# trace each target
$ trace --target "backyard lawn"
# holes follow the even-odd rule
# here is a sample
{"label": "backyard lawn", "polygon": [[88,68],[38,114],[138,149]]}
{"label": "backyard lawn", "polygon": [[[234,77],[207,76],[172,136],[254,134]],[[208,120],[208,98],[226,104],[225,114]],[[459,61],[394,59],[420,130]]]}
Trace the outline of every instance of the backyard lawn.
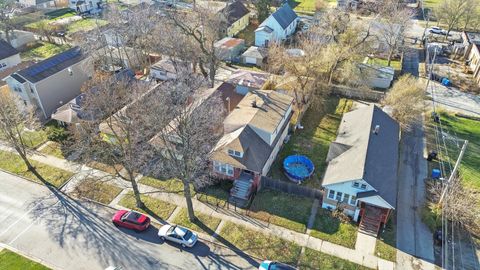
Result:
{"label": "backyard lawn", "polygon": [[33,261],[9,250],[5,249],[0,251],[0,269],[21,270],[49,270],[50,268],[38,263]]}
{"label": "backyard lawn", "polygon": [[220,236],[233,245],[251,255],[264,259],[282,262],[292,265],[296,265],[298,258],[300,255],[301,247],[295,243],[287,241],[275,236],[264,234],[260,232],[248,229],[242,226],[234,224],[230,222],[225,222],[220,232]]}
{"label": "backyard lawn", "polygon": [[296,196],[281,192],[267,189],[257,194],[248,213],[248,215],[267,222],[302,233],[306,232],[306,226],[310,215],[313,199],[297,196]]}
{"label": "backyard lawn", "polygon": [[[176,193],[180,195],[184,195],[183,188],[183,184],[180,180],[176,179],[158,179],[151,177],[144,176],[139,181],[140,185],[141,184],[147,185],[161,190],[162,192],[171,193]],[[195,192],[192,185],[191,187],[191,196],[195,195]]]}
{"label": "backyard lawn", "polygon": [[167,202],[145,195],[141,195],[141,198],[145,205],[148,209],[148,211],[143,210],[136,207],[135,199],[133,195],[133,192],[129,192],[120,200],[119,204],[124,207],[129,208],[141,212],[147,213],[151,215],[154,215],[163,220],[166,220],[172,214],[176,207],[176,206]]}
{"label": "backyard lawn", "polygon": [[[10,172],[27,178],[35,182],[41,183],[27,168],[22,159],[17,155],[13,153],[4,151],[0,151],[0,168]],[[31,160],[32,165],[36,168],[40,175],[48,182],[57,187],[61,186],[65,182],[73,175],[73,173],[41,163]]]}
{"label": "backyard lawn", "polygon": [[196,212],[195,215],[197,217],[197,221],[193,222],[193,223],[189,221],[186,208],[182,208],[180,212],[174,217],[173,223],[189,228],[194,231],[204,232],[210,235],[214,233],[221,221],[220,219],[202,213]]}
{"label": "backyard lawn", "polygon": [[106,20],[86,18],[88,19],[84,19],[77,21],[73,22],[67,26],[67,30],[69,34],[71,34],[80,31],[88,31],[97,28],[97,27],[106,25],[109,22],[105,21]]}
{"label": "backyard lawn", "polygon": [[50,19],[57,19],[69,17],[77,15],[75,14],[77,13],[73,10],[69,8],[62,8],[64,9],[59,9],[49,12],[45,13],[45,17],[46,16]]}
{"label": "backyard lawn", "polygon": [[357,226],[351,223],[345,223],[340,221],[339,219],[332,216],[331,212],[325,209],[319,209],[318,213],[316,218],[310,235],[317,238],[340,245],[350,248],[355,248],[355,245],[357,233]]}
{"label": "backyard lawn", "polygon": [[247,47],[249,46],[253,46],[255,42],[255,31],[259,24],[258,21],[254,20],[251,20],[249,25],[243,30],[236,35],[236,38],[244,39]]}
{"label": "backyard lawn", "polygon": [[64,159],[65,158],[63,153],[61,147],[60,143],[51,141],[50,141],[39,151],[42,153],[46,155],[49,155],[54,156],[58,158]]}
{"label": "backyard lawn", "polygon": [[[381,66],[388,66],[388,61],[387,59],[377,58],[369,58],[368,62],[367,63],[369,64]],[[402,67],[401,64],[402,63],[398,60],[393,60],[392,58],[390,65],[390,66],[396,70],[400,71]]]}
{"label": "backyard lawn", "polygon": [[[316,0],[289,0],[289,4],[296,12],[308,14],[312,15],[316,10],[315,4]],[[326,3],[328,8],[332,8],[336,7],[337,3],[337,0],[327,0],[325,1]]]}
{"label": "backyard lawn", "polygon": [[21,53],[21,56],[22,60],[40,60],[51,57],[64,51],[70,48],[70,46],[68,45],[59,45],[46,42],[40,42],[41,46],[35,47],[25,52]]}
{"label": "backyard lawn", "polygon": [[30,131],[26,131],[22,132],[22,139],[23,139],[26,146],[30,148],[35,148],[47,141],[47,132],[43,129],[39,129],[41,130]]}
{"label": "backyard lawn", "polygon": [[366,267],[344,260],[340,258],[317,251],[309,248],[305,248],[305,253],[300,257],[299,268],[302,269],[319,269],[352,270],[364,270],[371,269]]}
{"label": "backyard lawn", "polygon": [[397,251],[396,246],[396,231],[395,224],[393,216],[387,223],[385,230],[381,232],[377,240],[376,245],[375,255],[383,259],[391,261],[396,262],[396,255]]}
{"label": "backyard lawn", "polygon": [[434,8],[439,5],[442,1],[443,0],[423,0],[424,8],[430,8],[430,9]]}
{"label": "backyard lawn", "polygon": [[345,99],[340,99],[336,97],[330,97],[324,101],[324,105],[310,107],[305,114],[302,121],[304,128],[303,130],[298,130],[293,134],[288,143],[284,145],[270,171],[272,178],[289,181],[283,173],[282,164],[285,157],[295,154],[305,155],[311,159],[315,166],[315,171],[311,179],[305,181],[304,184],[309,187],[317,188],[321,188],[321,180],[327,164],[325,163],[330,143],[336,139],[337,132],[343,113],[348,112],[351,108],[353,101]]}
{"label": "backyard lawn", "polygon": [[109,204],[123,189],[112,184],[105,183],[100,180],[89,179],[85,179],[80,185],[75,188],[75,192],[79,194],[79,195],[104,204]]}

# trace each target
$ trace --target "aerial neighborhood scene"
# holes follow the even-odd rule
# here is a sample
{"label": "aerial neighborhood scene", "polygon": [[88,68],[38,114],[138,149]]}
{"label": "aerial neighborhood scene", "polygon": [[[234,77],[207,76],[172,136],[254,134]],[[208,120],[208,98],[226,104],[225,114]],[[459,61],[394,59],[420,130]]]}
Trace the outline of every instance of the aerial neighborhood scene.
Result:
{"label": "aerial neighborhood scene", "polygon": [[367,270],[434,270],[439,269],[480,270],[480,0],[0,0],[0,270],[107,270],[154,269]]}

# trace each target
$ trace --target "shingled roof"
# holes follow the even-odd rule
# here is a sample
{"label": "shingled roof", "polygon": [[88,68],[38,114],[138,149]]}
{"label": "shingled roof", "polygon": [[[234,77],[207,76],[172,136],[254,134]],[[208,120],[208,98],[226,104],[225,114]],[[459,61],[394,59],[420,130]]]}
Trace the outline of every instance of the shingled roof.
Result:
{"label": "shingled roof", "polygon": [[0,39],[0,59],[4,59],[19,53],[11,44],[6,41],[2,39]]}
{"label": "shingled roof", "polygon": [[75,47],[68,50],[44,60],[31,66],[17,72],[20,76],[32,83],[35,83],[51,76],[77,63],[86,58],[86,55],[82,53],[80,47]]}
{"label": "shingled roof", "polygon": [[289,5],[290,4],[286,3],[285,4],[272,14],[272,15],[280,25],[283,29],[286,29],[298,16]]}
{"label": "shingled roof", "polygon": [[229,27],[231,25],[246,15],[250,12],[240,0],[238,0],[229,4],[219,12],[223,13],[226,17]]}
{"label": "shingled roof", "polygon": [[328,155],[328,166],[326,170],[322,185],[336,184],[355,180],[362,179],[372,186],[382,198],[394,207],[396,206],[397,166],[398,161],[399,127],[398,123],[378,107],[374,105],[370,105],[345,114],[342,119],[335,142],[331,144]]}

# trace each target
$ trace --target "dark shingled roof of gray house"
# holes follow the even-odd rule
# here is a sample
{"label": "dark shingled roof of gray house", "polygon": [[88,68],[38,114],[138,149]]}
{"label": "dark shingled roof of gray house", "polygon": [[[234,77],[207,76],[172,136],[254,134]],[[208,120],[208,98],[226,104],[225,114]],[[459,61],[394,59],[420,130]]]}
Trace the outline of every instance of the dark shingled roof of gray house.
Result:
{"label": "dark shingled roof of gray house", "polygon": [[286,3],[280,8],[271,15],[277,20],[277,21],[283,29],[285,29],[298,17],[297,15],[290,6]]}
{"label": "dark shingled roof of gray house", "polygon": [[219,12],[223,13],[225,15],[229,26],[230,25],[231,25],[246,15],[250,12],[240,0],[237,0],[232,3],[230,3],[224,8]]}
{"label": "dark shingled roof of gray house", "polygon": [[51,76],[81,61],[86,58],[86,55],[82,53],[80,47],[75,47],[68,50],[44,60],[31,66],[17,72],[21,76],[32,83],[35,83]]}
{"label": "dark shingled roof of gray house", "polygon": [[2,39],[0,39],[0,59],[4,59],[13,55],[18,54],[18,52],[11,44],[6,41]]}
{"label": "dark shingled roof of gray house", "polygon": [[[339,128],[337,137],[330,150],[328,155],[329,163],[322,184],[327,185],[362,179],[372,186],[377,191],[376,195],[378,195],[391,205],[396,208],[397,188],[397,178],[399,134],[400,131],[398,123],[380,108],[374,105],[370,105],[347,113],[343,117]],[[371,196],[376,194],[371,193],[361,194]],[[373,132],[378,125],[378,133]]]}

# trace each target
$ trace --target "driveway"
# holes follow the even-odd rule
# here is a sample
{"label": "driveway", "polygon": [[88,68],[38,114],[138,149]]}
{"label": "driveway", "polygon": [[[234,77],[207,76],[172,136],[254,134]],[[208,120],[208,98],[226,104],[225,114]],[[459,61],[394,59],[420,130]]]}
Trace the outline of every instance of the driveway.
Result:
{"label": "driveway", "polygon": [[480,116],[480,96],[478,95],[463,92],[453,87],[446,87],[435,81],[431,81],[427,90],[427,96],[434,99],[437,106],[450,111],[457,112],[470,115]]}
{"label": "driveway", "polygon": [[177,245],[163,242],[157,237],[158,225],[153,226],[143,233],[137,233],[127,230],[117,228],[109,221],[115,210],[92,203],[76,201],[59,193],[52,193],[45,187],[0,171],[0,238],[0,242],[15,248],[24,253],[42,260],[58,269],[87,270],[104,269],[110,265],[120,266],[126,269],[256,269],[258,262],[244,254],[240,255],[229,249],[200,241],[191,249],[185,249]]}

